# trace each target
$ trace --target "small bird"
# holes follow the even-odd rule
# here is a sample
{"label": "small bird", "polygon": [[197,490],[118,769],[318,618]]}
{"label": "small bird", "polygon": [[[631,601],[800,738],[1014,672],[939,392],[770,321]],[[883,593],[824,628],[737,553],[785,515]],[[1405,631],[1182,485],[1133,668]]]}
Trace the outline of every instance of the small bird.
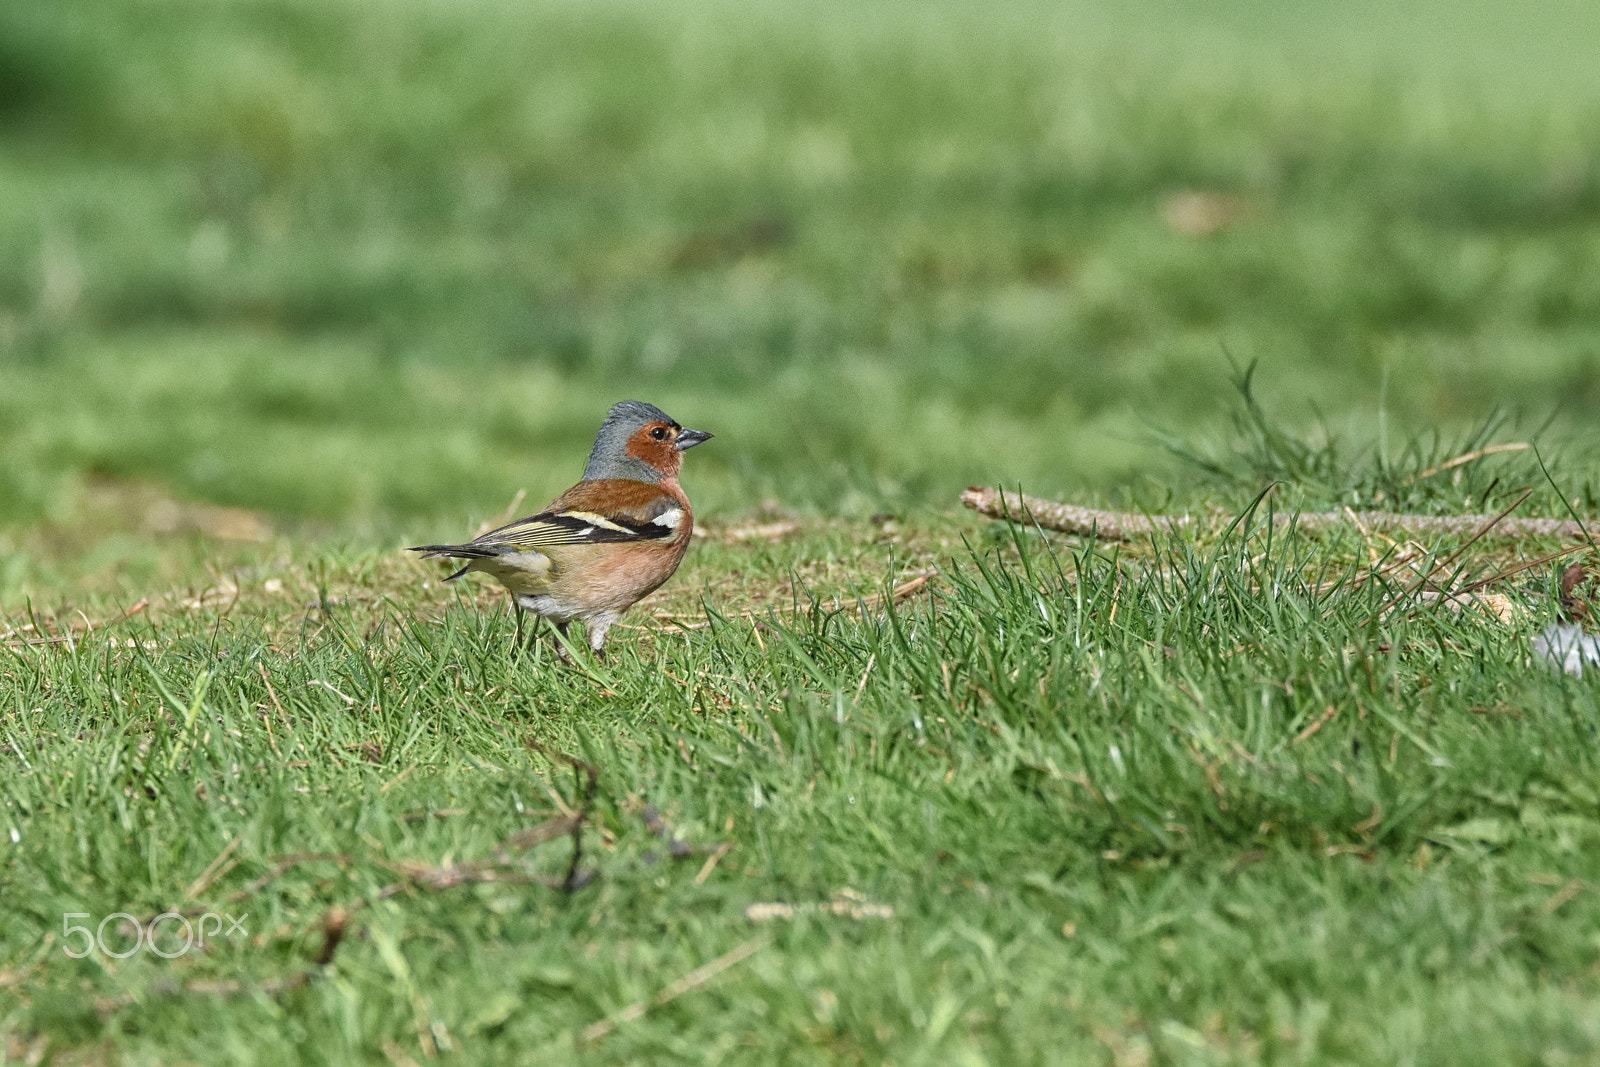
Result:
{"label": "small bird", "polygon": [[536,514],[515,521],[462,544],[411,547],[424,558],[447,557],[469,560],[446,581],[476,570],[486,573],[504,585],[520,608],[551,620],[563,636],[572,620],[584,622],[588,646],[602,659],[607,630],[626,610],[663,584],[678,568],[692,535],[692,505],[678,483],[683,451],[712,438],[711,433],[685,428],[653,405],[626,400],[611,407],[599,431],[581,480]]}

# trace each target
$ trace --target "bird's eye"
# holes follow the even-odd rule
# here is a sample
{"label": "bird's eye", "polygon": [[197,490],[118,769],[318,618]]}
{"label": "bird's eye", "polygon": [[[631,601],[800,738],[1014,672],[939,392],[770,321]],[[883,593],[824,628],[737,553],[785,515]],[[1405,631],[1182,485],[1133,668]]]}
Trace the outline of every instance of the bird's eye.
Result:
{"label": "bird's eye", "polygon": [[663,427],[658,426],[651,430],[650,435],[653,439],[662,440],[666,438],[667,434],[667,430]]}

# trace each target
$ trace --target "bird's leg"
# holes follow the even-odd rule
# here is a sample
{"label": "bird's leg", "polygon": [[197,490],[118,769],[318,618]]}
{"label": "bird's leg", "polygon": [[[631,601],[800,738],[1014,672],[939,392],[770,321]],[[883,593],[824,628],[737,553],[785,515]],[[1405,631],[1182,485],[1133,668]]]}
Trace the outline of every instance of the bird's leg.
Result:
{"label": "bird's leg", "polygon": [[606,659],[604,648],[605,639],[610,626],[615,620],[615,616],[598,615],[589,621],[587,629],[587,642],[597,660],[603,663]]}
{"label": "bird's leg", "polygon": [[570,665],[571,661],[566,644],[567,630],[570,620],[551,623],[559,634],[555,643],[556,652],[563,663]]}

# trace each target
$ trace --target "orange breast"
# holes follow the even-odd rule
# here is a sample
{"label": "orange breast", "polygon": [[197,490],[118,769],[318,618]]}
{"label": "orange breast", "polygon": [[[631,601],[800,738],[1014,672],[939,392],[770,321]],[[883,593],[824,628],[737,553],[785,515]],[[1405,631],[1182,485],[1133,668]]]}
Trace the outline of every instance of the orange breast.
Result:
{"label": "orange breast", "polygon": [[689,538],[686,534],[671,540],[615,545],[574,546],[561,552],[554,575],[546,584],[546,593],[581,616],[622,612],[663,584],[675,572],[687,550]]}

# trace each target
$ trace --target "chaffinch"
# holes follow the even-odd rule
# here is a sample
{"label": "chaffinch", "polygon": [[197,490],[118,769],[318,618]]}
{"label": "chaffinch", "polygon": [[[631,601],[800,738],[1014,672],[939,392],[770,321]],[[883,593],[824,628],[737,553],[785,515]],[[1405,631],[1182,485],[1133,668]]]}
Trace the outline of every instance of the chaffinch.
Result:
{"label": "chaffinch", "polygon": [[481,535],[464,544],[416,546],[423,558],[446,557],[469,560],[447,580],[475,571],[485,572],[504,585],[520,608],[551,620],[563,636],[570,621],[581,620],[586,626],[588,646],[602,656],[607,630],[622,614],[672,576],[686,552],[692,534],[692,508],[677,479],[683,451],[713,437],[711,433],[685,428],[651,404],[626,400],[611,407],[599,431],[581,480],[539,512]]}

